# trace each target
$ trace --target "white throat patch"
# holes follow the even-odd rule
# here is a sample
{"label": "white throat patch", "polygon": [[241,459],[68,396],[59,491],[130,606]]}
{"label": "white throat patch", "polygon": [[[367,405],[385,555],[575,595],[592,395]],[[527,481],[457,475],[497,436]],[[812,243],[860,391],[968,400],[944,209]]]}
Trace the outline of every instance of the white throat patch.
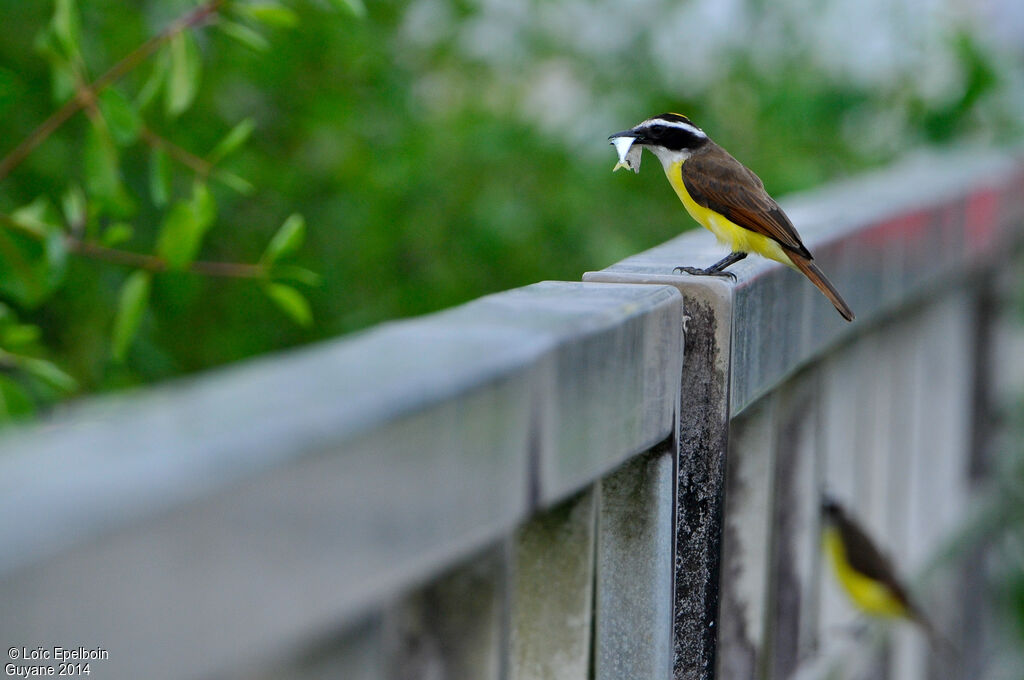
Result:
{"label": "white throat patch", "polygon": [[647,147],[660,161],[667,173],[673,164],[685,161],[692,155],[690,151],[682,150],[672,150],[659,146],[649,146]]}

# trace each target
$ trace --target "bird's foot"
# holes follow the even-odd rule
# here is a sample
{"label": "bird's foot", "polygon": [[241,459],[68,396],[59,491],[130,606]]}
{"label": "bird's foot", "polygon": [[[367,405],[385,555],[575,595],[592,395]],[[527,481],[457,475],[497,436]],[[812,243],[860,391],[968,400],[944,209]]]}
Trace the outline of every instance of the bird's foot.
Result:
{"label": "bird's foot", "polygon": [[673,269],[673,273],[685,273],[697,276],[707,276],[726,277],[736,281],[736,277],[734,273],[727,271],[710,269],[703,269],[698,267],[678,266]]}

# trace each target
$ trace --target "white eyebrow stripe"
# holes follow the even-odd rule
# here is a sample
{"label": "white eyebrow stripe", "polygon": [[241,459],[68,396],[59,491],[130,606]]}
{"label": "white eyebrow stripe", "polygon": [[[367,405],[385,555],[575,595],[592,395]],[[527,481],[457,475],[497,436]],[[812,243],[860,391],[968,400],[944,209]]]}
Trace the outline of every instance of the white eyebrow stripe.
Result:
{"label": "white eyebrow stripe", "polygon": [[661,119],[650,119],[641,123],[638,127],[651,127],[655,125],[670,127],[686,130],[699,137],[705,138],[708,136],[702,130],[688,123],[673,121],[668,121]]}

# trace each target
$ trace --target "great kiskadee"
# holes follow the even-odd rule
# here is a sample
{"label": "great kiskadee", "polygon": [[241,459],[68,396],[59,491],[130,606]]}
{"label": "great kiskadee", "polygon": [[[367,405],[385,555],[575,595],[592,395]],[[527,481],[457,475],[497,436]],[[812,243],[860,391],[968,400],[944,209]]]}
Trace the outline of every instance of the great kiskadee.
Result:
{"label": "great kiskadee", "polygon": [[904,618],[919,624],[931,637],[935,638],[935,630],[919,608],[914,604],[891,563],[876,546],[863,529],[855,523],[838,503],[827,498],[822,503],[824,548],[839,583],[855,606],[864,613],[883,618]]}
{"label": "great kiskadee", "polygon": [[676,268],[691,274],[714,275],[728,274],[725,269],[753,252],[799,270],[828,298],[847,321],[853,321],[854,314],[837,290],[818,268],[788,217],[766,191],[760,178],[712,140],[685,116],[673,113],[665,113],[645,120],[632,128],[610,136],[611,143],[619,150],[620,161],[615,168],[628,167],[638,173],[641,147],[649,149],[661,162],[671,185],[691,216],[732,250],[730,254],[706,269],[683,267]]}

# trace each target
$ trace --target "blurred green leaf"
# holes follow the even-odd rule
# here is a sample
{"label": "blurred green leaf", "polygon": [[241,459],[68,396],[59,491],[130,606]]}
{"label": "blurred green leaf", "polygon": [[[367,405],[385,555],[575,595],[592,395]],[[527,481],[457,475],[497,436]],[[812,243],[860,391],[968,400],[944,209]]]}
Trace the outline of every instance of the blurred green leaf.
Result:
{"label": "blurred green leaf", "polygon": [[54,58],[63,58],[53,30],[52,22],[45,27],[41,29],[35,34],[32,46],[36,53],[46,58],[52,63]]}
{"label": "blurred green leaf", "polygon": [[57,218],[49,199],[44,196],[39,196],[32,203],[17,209],[11,213],[11,219],[26,231],[42,239],[52,232],[60,230]]}
{"label": "blurred green leaf", "polygon": [[139,270],[132,273],[123,284],[120,293],[117,312],[114,322],[112,337],[112,356],[115,361],[122,363],[137,333],[144,312],[148,304],[152,278],[149,272]]}
{"label": "blurred green leaf", "polygon": [[170,269],[182,269],[186,267],[192,262],[199,247],[202,230],[189,201],[178,201],[172,207],[164,219],[157,244],[157,253],[166,260]]}
{"label": "blurred green leaf", "polygon": [[288,217],[269,242],[262,257],[263,262],[271,264],[296,252],[301,246],[305,237],[305,220],[300,214],[293,214]]}
{"label": "blurred green leaf", "polygon": [[105,209],[119,216],[129,215],[133,208],[133,202],[122,183],[117,149],[110,140],[100,133],[96,124],[90,126],[87,133],[84,154],[84,165],[86,185],[89,194]]}
{"label": "blurred green leaf", "polygon": [[72,57],[78,54],[80,42],[80,22],[75,0],[56,0],[54,13],[51,24],[53,32],[63,49],[66,56]]}
{"label": "blurred green leaf", "polygon": [[91,125],[87,134],[84,163],[86,183],[90,193],[103,200],[108,200],[117,193],[120,184],[119,161],[117,154],[112,145],[106,143],[95,125]]}
{"label": "blurred green leaf", "polygon": [[228,20],[223,19],[217,22],[217,27],[228,36],[245,46],[258,52],[267,52],[270,48],[270,43],[263,35],[249,26]]}
{"label": "blurred green leaf", "polygon": [[166,205],[169,199],[171,191],[171,168],[169,158],[166,152],[160,148],[153,148],[150,154],[149,165],[149,185],[150,193],[153,203],[157,207],[162,207]]}
{"label": "blurred green leaf", "polygon": [[54,102],[61,104],[68,100],[76,92],[77,84],[73,73],[67,63],[62,61],[53,61],[51,64],[51,95]]}
{"label": "blurred green leaf", "polygon": [[203,237],[214,222],[216,215],[216,207],[211,194],[205,184],[197,182],[194,187],[193,200],[176,202],[166,216],[161,228],[157,243],[157,254],[167,262],[170,269],[185,269],[195,258],[202,244]]}
{"label": "blurred green leaf", "polygon": [[42,237],[19,233],[9,229],[0,229],[0,294],[25,307],[33,308],[45,301],[62,282],[65,274],[67,251],[63,233],[57,228]]}
{"label": "blurred green leaf", "polygon": [[206,183],[197,181],[193,185],[193,196],[192,203],[197,219],[202,225],[204,230],[211,226],[216,218],[216,204],[212,195]]}
{"label": "blurred green leaf", "polygon": [[319,287],[322,283],[322,277],[313,271],[303,267],[292,265],[274,265],[270,272],[270,276],[274,279],[293,281],[311,287]]}
{"label": "blurred green leaf", "polygon": [[166,87],[165,110],[169,117],[176,117],[188,109],[193,102],[198,91],[202,66],[195,40],[187,30],[174,35],[169,44],[170,57],[169,74]]}
{"label": "blurred green leaf", "polygon": [[0,66],[0,115],[5,115],[7,111],[18,99],[22,95],[24,88],[24,84],[16,72]]}
{"label": "blurred green leaf", "polygon": [[0,346],[9,350],[22,350],[37,343],[41,336],[41,331],[39,327],[33,324],[17,323],[9,323],[0,327]]}
{"label": "blurred green leaf", "polygon": [[152,70],[136,97],[136,105],[140,111],[147,109],[156,98],[164,84],[170,67],[170,48],[165,48],[158,51],[153,61]]}
{"label": "blurred green leaf", "polygon": [[77,391],[78,387],[77,381],[58,367],[53,362],[43,359],[28,357],[18,357],[17,366],[35,378],[60,391],[69,393]]}
{"label": "blurred green leaf", "polygon": [[61,203],[66,224],[70,227],[84,226],[88,218],[87,211],[86,197],[80,186],[76,184],[71,184],[63,196]]}
{"label": "blurred green leaf", "polygon": [[132,103],[116,87],[110,87],[99,95],[99,107],[116,143],[121,146],[128,146],[137,141],[142,127],[142,120]]}
{"label": "blurred green leaf", "polygon": [[336,8],[345,11],[358,18],[364,18],[367,12],[364,4],[362,0],[330,0],[330,4]]}
{"label": "blurred green leaf", "polygon": [[288,285],[277,283],[267,283],[264,288],[267,295],[275,304],[300,326],[307,327],[311,325],[313,320],[311,307],[305,297],[296,289]]}
{"label": "blurred green leaf", "polygon": [[33,414],[35,410],[34,404],[23,387],[7,376],[0,374],[0,422],[8,422],[15,419]]}
{"label": "blurred green leaf", "polygon": [[104,231],[101,238],[101,243],[107,247],[114,247],[131,240],[134,234],[134,230],[131,224],[123,222],[116,222],[107,227]]}
{"label": "blurred green leaf", "polygon": [[76,90],[76,81],[70,63],[54,33],[52,23],[37,33],[33,44],[34,50],[46,59],[50,67],[51,95],[54,101],[58,103],[64,103]]}
{"label": "blurred green leaf", "polygon": [[211,174],[212,177],[230,188],[243,195],[251,195],[255,190],[254,185],[240,176],[217,167]]}
{"label": "blurred green leaf", "polygon": [[299,20],[298,16],[290,9],[274,2],[259,2],[257,3],[236,3],[231,7],[238,13],[260,23],[273,27],[284,28],[291,28],[298,24]]}
{"label": "blurred green leaf", "polygon": [[251,118],[246,118],[234,126],[214,148],[207,157],[208,162],[215,164],[238,149],[248,140],[255,128],[255,121]]}

